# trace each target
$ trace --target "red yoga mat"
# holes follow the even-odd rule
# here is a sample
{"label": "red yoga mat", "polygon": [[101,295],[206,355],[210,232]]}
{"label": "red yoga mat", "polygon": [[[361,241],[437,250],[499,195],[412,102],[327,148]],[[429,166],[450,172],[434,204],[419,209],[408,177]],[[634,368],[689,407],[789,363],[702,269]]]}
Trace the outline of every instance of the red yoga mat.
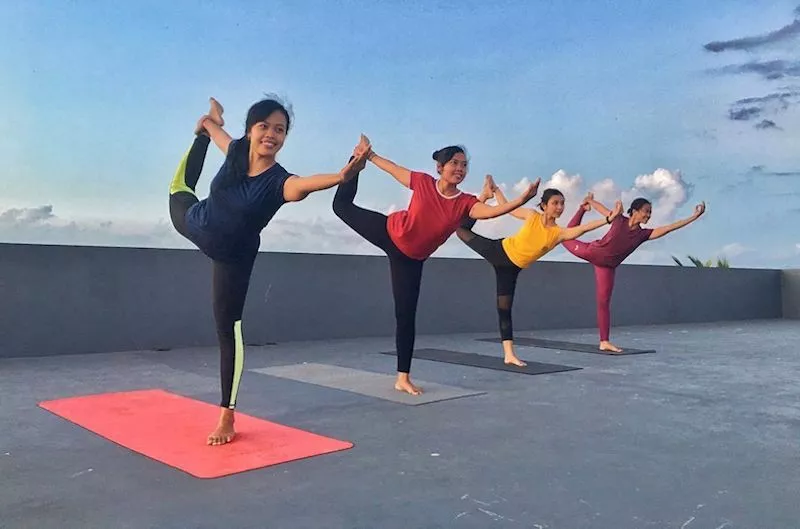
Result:
{"label": "red yoga mat", "polygon": [[236,436],[232,443],[219,446],[206,445],[206,438],[216,425],[220,411],[220,407],[157,389],[73,397],[41,402],[40,407],[126,448],[199,478],[213,478],[352,448],[352,443],[326,437],[236,412]]}

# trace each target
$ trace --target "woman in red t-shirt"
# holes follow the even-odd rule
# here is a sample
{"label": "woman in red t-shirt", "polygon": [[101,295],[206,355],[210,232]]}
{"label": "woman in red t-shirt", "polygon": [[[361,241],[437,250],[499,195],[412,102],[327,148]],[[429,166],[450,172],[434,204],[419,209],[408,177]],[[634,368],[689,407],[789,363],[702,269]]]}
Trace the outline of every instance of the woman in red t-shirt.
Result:
{"label": "woman in red t-shirt", "polygon": [[364,135],[354,152],[354,157],[368,152],[367,159],[413,192],[408,208],[387,215],[354,205],[358,184],[358,174],[346,183],[339,185],[333,203],[334,213],[362,237],[385,252],[389,260],[395,308],[396,328],[397,376],[395,388],[413,395],[421,394],[421,389],[410,382],[409,376],[415,338],[416,311],[424,262],[455,232],[464,218],[489,219],[504,215],[525,204],[535,195],[537,189],[532,185],[516,199],[503,205],[491,206],[481,203],[476,196],[457,189],[467,175],[468,165],[465,150],[459,146],[449,146],[433,153],[439,178],[404,168],[374,153],[368,140]]}
{"label": "woman in red t-shirt", "polygon": [[[574,255],[594,265],[596,288],[597,320],[600,337],[599,350],[615,353],[623,352],[620,348],[610,342],[610,304],[614,283],[616,268],[637,248],[646,241],[657,239],[673,231],[689,224],[701,216],[705,210],[705,203],[698,204],[693,215],[669,225],[651,229],[640,227],[648,222],[652,213],[652,204],[646,198],[636,198],[627,211],[628,216],[620,215],[612,222],[609,231],[600,239],[588,243],[576,240],[564,242],[563,246]],[[579,225],[585,212],[594,208],[602,215],[609,215],[609,210],[604,205],[594,200],[593,194],[589,193],[567,226],[571,227]]]}

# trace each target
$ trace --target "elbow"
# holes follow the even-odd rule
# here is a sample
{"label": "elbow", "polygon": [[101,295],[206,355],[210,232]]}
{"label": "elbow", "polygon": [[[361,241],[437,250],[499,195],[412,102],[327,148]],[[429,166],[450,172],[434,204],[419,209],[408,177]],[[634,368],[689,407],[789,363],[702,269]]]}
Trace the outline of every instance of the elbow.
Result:
{"label": "elbow", "polygon": [[303,200],[310,194],[308,191],[296,189],[289,189],[284,192],[284,200],[287,202],[298,202]]}

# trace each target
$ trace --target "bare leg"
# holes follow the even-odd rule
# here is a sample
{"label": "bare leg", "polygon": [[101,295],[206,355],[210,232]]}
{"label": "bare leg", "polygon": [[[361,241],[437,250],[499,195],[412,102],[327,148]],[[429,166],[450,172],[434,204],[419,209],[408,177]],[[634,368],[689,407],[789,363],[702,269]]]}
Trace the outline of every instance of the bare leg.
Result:
{"label": "bare leg", "polygon": [[235,438],[234,421],[234,410],[222,408],[218,424],[215,430],[207,437],[207,444],[215,446],[230,443]]}

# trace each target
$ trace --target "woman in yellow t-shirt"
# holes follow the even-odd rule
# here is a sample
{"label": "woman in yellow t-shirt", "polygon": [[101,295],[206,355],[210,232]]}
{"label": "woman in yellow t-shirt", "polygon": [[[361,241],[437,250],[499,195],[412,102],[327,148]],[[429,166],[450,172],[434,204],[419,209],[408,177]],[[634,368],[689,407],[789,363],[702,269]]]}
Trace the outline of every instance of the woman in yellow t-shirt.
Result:
{"label": "woman in yellow t-shirt", "polygon": [[[515,235],[501,239],[490,239],[474,233],[472,229],[476,219],[465,219],[456,233],[461,240],[490,263],[495,269],[497,285],[497,306],[505,363],[520,366],[527,365],[515,355],[513,346],[512,309],[514,293],[518,274],[562,242],[575,239],[588,232],[608,224],[622,212],[622,203],[617,201],[614,210],[603,219],[568,228],[559,227],[556,222],[564,211],[564,195],[556,189],[545,189],[539,206],[541,213],[533,209],[521,207],[514,210],[509,214],[524,221],[523,225]],[[494,183],[491,175],[487,175],[483,191],[479,199],[485,201],[495,196],[500,205],[508,202],[501,191]],[[534,185],[537,190],[540,181],[538,178]]]}

